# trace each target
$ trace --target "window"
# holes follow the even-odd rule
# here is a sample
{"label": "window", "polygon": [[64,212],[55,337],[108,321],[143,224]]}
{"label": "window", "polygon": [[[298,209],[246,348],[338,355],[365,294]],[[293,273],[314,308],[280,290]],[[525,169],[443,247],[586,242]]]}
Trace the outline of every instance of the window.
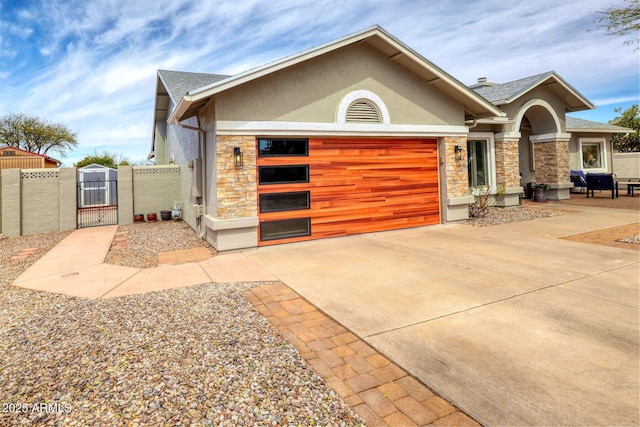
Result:
{"label": "window", "polygon": [[467,142],[468,162],[468,173],[469,187],[485,186],[489,184],[488,177],[489,177],[488,168],[486,140],[470,140]]}
{"label": "window", "polygon": [[283,166],[259,166],[259,184],[271,184],[294,183],[304,183],[309,182],[309,165],[287,165]]}
{"label": "window", "polygon": [[594,171],[599,170],[606,171],[605,143],[604,139],[592,138],[582,138],[580,141],[580,151],[582,170]]}
{"label": "window", "polygon": [[258,152],[260,157],[277,156],[308,156],[308,139],[258,139]]}
{"label": "window", "polygon": [[301,192],[275,193],[263,194],[260,195],[260,213],[308,209],[310,208],[310,191],[303,191]]}
{"label": "window", "polygon": [[310,218],[296,218],[294,219],[290,219],[271,221],[265,221],[260,223],[260,240],[264,241],[282,239],[296,237],[307,236],[311,235],[311,229]]}

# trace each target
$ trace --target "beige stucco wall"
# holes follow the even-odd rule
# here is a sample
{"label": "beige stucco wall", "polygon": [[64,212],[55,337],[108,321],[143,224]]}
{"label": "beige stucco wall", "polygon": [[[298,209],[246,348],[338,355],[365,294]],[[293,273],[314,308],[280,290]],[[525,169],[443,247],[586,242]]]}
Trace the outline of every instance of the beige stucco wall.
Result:
{"label": "beige stucco wall", "polygon": [[21,171],[22,191],[22,195],[21,199],[22,209],[22,234],[25,235],[48,232],[58,231],[58,220],[60,213],[60,209],[58,201],[60,193],[59,184],[59,169],[52,169],[45,171],[34,169],[25,169]]}
{"label": "beige stucco wall", "polygon": [[2,176],[1,196],[2,200],[2,233],[11,237],[41,233],[70,230],[76,228],[76,168],[49,168],[47,169],[12,169],[3,171]]}
{"label": "beige stucco wall", "polygon": [[354,90],[369,90],[381,98],[389,111],[392,124],[464,125],[463,105],[456,102],[406,69],[390,61],[380,52],[365,44],[357,44],[340,49],[225,92],[216,97],[216,114],[218,120],[231,121],[285,121],[334,123],[336,111],[343,97]]}
{"label": "beige stucco wall", "polygon": [[619,180],[627,180],[631,178],[640,179],[640,153],[636,152],[634,153],[613,153],[613,170],[616,174]]}
{"label": "beige stucco wall", "polygon": [[[560,129],[556,129],[555,125],[547,108],[539,105],[535,105],[527,109],[525,113],[531,124],[533,134],[562,133],[566,131],[565,116],[565,103],[551,91],[543,87],[539,87],[529,92],[524,96],[515,100],[511,104],[500,105],[500,108],[504,110],[509,118],[516,118],[525,105],[535,100],[541,100],[548,104],[558,118]],[[521,130],[515,128],[516,124],[506,127],[506,131],[517,132]]]}
{"label": "beige stucco wall", "polygon": [[172,206],[174,200],[182,201],[180,194],[180,166],[137,166],[132,167],[133,195],[133,214],[141,214],[156,213],[159,219],[161,210],[171,210]]}

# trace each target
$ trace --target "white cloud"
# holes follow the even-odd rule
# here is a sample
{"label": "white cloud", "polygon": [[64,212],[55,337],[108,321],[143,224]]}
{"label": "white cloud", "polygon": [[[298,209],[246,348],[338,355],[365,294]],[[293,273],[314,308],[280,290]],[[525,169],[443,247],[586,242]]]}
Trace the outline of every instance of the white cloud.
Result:
{"label": "white cloud", "polygon": [[[15,21],[11,31],[2,30],[2,53],[16,51],[15,56],[4,55],[10,66],[1,73],[3,96],[0,100],[0,114],[20,111],[63,122],[79,134],[81,147],[127,150],[129,157],[146,156],[151,136],[156,69],[235,74],[330,41],[378,23],[407,45],[466,84],[474,83],[479,76],[487,76],[490,81],[503,82],[554,69],[579,91],[599,105],[630,99],[638,93],[638,55],[622,39],[586,30],[593,27],[594,11],[602,8],[601,0],[538,0],[534,2],[516,2],[504,0],[456,0],[437,2],[413,0],[322,0],[310,3],[297,0],[222,0],[203,2],[192,0],[135,1],[128,0],[42,0],[6,19]],[[28,53],[40,51],[41,58]]]}

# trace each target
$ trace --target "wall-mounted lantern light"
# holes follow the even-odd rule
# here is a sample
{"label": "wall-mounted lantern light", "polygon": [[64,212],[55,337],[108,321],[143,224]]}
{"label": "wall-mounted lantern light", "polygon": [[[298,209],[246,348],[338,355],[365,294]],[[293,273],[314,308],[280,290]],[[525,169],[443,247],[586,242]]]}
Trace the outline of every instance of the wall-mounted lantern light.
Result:
{"label": "wall-mounted lantern light", "polygon": [[455,148],[455,159],[458,160],[463,160],[464,156],[464,148],[460,145],[456,145]]}
{"label": "wall-mounted lantern light", "polygon": [[243,154],[240,148],[241,147],[234,147],[233,151],[234,153],[234,164],[235,168],[242,168],[243,166]]}

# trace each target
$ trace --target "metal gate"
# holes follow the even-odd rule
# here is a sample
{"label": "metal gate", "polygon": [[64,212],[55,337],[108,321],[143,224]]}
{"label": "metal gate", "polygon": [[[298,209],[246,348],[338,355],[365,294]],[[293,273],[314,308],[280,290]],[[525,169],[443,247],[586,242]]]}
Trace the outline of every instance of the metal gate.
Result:
{"label": "metal gate", "polygon": [[108,225],[118,225],[118,201],[117,180],[91,180],[89,181],[79,181],[77,185],[77,204],[78,208],[77,219],[77,228],[81,228]]}

